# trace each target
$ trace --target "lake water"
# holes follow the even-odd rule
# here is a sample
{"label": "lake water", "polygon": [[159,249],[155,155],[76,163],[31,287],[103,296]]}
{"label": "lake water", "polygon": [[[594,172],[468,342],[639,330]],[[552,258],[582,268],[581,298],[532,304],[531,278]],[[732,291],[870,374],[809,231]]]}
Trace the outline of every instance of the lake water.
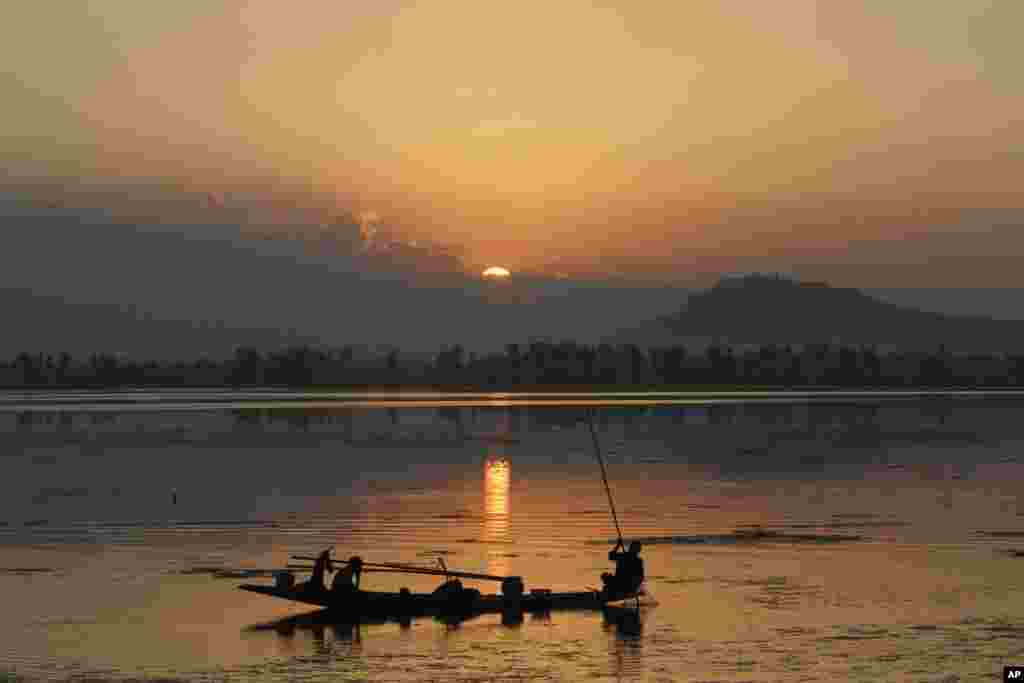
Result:
{"label": "lake water", "polygon": [[[1012,398],[765,394],[748,401],[732,395],[385,395],[198,392],[130,394],[0,394],[0,568],[0,680],[387,680],[975,681],[1000,679],[1003,666],[1024,661],[1024,401]],[[624,537],[642,539],[650,599],[637,620],[617,621],[592,612],[556,612],[507,627],[494,615],[454,624],[427,619],[352,627],[314,623],[311,608],[235,590],[240,582],[272,582],[259,571],[282,567],[292,554],[315,554],[327,547],[372,561],[435,563],[438,557],[457,570],[522,576],[529,587],[576,590],[599,584],[615,534],[584,410],[592,408]],[[435,577],[365,574],[364,588],[432,590]]]}

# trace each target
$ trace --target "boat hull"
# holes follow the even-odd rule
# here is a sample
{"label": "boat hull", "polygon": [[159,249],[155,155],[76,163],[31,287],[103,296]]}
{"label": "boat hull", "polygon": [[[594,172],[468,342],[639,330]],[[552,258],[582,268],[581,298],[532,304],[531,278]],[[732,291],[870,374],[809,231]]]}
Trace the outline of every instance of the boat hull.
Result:
{"label": "boat hull", "polygon": [[598,591],[560,592],[531,592],[523,595],[516,601],[494,594],[481,594],[476,591],[467,591],[460,595],[437,595],[433,594],[359,591],[341,597],[326,590],[318,591],[310,590],[304,585],[285,587],[250,584],[242,584],[239,589],[267,596],[324,607],[341,614],[381,618],[397,618],[422,616],[471,615],[494,613],[540,613],[556,610],[601,610],[608,602]]}

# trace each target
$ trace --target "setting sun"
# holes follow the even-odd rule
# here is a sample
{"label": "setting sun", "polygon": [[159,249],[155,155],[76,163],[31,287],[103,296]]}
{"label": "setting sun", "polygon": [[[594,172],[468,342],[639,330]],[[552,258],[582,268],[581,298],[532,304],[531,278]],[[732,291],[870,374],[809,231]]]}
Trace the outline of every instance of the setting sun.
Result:
{"label": "setting sun", "polygon": [[506,278],[510,276],[510,271],[502,267],[496,266],[492,266],[482,272],[482,276],[485,278]]}

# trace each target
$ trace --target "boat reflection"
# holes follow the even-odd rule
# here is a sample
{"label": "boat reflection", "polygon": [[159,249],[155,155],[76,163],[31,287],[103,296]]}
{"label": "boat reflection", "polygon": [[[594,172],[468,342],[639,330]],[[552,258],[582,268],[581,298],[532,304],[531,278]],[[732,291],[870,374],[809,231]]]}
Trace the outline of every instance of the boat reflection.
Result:
{"label": "boat reflection", "polygon": [[[285,640],[293,640],[299,633],[308,633],[312,638],[314,649],[328,651],[334,643],[361,645],[363,633],[367,627],[396,624],[403,632],[411,628],[413,618],[383,618],[361,617],[356,621],[342,617],[328,609],[314,611],[250,625],[243,629],[243,633],[256,634],[272,633]],[[619,641],[637,641],[642,633],[643,608],[639,611],[630,607],[606,606],[602,611],[602,628]],[[463,616],[436,616],[428,618],[434,622],[445,626],[445,631],[456,631],[464,623],[481,619],[482,613]],[[529,623],[550,625],[552,619],[552,611],[529,614]],[[523,619],[507,621],[503,618],[499,623],[506,627],[519,627],[524,623]],[[593,611],[585,608],[559,608],[556,612]]]}
{"label": "boat reflection", "polygon": [[319,655],[336,654],[336,646],[347,654],[356,654],[361,647],[361,630],[366,622],[358,624],[334,618],[327,609],[291,616],[264,623],[253,624],[243,629],[244,633],[254,634],[273,633],[285,644],[288,651],[294,651],[297,633],[307,634],[304,639],[309,638],[312,652]]}
{"label": "boat reflection", "polygon": [[[242,630],[246,633],[273,633],[284,639],[293,639],[299,632],[311,634],[316,650],[329,649],[330,643],[361,643],[362,631],[368,626],[377,626],[385,624],[396,624],[403,631],[411,628],[412,619],[408,617],[402,618],[383,618],[361,617],[356,621],[341,617],[327,608],[315,611],[250,625]],[[433,621],[445,625],[448,630],[457,629],[463,622],[479,618],[479,614],[467,616],[442,616],[432,617]]]}
{"label": "boat reflection", "polygon": [[635,680],[643,675],[642,639],[644,610],[627,607],[610,606],[605,608],[603,616],[603,628],[610,636],[609,648],[616,680]]}
{"label": "boat reflection", "polygon": [[496,445],[491,448],[484,464],[484,508],[481,541],[488,545],[487,573],[503,576],[508,575],[510,570],[506,545],[511,542],[510,525],[510,483],[511,465],[504,456],[502,447]]}

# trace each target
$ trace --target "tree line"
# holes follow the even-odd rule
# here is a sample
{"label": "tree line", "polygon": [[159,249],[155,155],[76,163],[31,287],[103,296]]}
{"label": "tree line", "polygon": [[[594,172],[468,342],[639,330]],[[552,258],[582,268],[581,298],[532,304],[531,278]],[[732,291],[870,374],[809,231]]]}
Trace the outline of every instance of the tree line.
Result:
{"label": "tree line", "polygon": [[81,359],[68,354],[21,353],[7,362],[0,362],[0,387],[15,388],[213,387],[285,386],[290,387],[424,386],[493,389],[570,386],[608,387],[709,386],[864,387],[942,387],[959,386],[1024,387],[1024,354],[955,354],[942,347],[930,352],[880,351],[874,348],[831,345],[736,347],[716,344],[697,352],[679,346],[642,349],[634,345],[593,345],[536,341],[526,344],[508,344],[502,352],[476,354],[459,345],[446,347],[429,360],[403,355],[397,350],[358,360],[352,348],[328,349],[297,347],[267,352],[241,347],[230,358],[183,361],[140,361],[111,354],[94,354]]}

